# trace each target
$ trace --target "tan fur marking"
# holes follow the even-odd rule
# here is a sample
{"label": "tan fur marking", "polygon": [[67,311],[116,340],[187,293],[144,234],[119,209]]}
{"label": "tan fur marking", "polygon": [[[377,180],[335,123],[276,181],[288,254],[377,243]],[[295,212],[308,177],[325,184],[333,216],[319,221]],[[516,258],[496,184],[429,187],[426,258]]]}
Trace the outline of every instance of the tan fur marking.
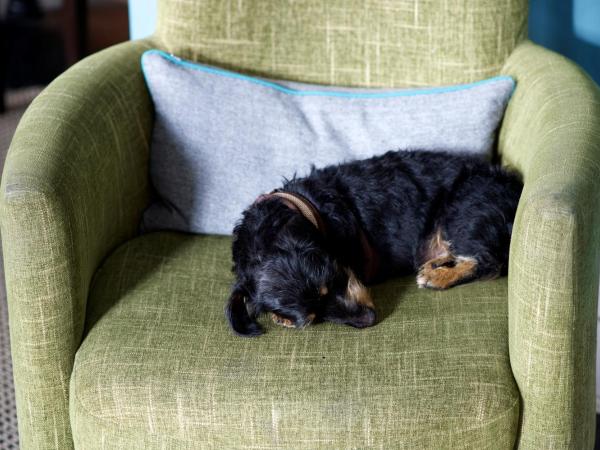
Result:
{"label": "tan fur marking", "polygon": [[[462,280],[472,275],[476,271],[477,263],[475,259],[467,257],[447,255],[442,257],[433,259],[426,262],[419,271],[417,278],[417,283],[419,287],[426,287],[436,289],[446,289],[452,287]],[[455,263],[451,267],[444,265],[451,262]]]}
{"label": "tan fur marking", "polygon": [[324,286],[321,286],[319,290],[319,294],[321,297],[326,295],[328,294],[328,290],[327,286],[323,285]]}
{"label": "tan fur marking", "polygon": [[[280,316],[275,313],[271,313],[271,317],[274,323],[281,326],[289,328],[295,328],[295,326],[291,320],[284,318]],[[307,315],[307,321],[305,326],[306,326],[310,325],[314,320],[316,318],[316,314],[312,313]]]}
{"label": "tan fur marking", "polygon": [[367,288],[361,283],[355,275],[350,269],[346,269],[346,273],[347,273],[349,277],[348,282],[346,293],[346,301],[369,307],[374,309],[374,305],[369,292]]}
{"label": "tan fur marking", "polygon": [[281,326],[289,328],[293,328],[295,327],[291,320],[282,317],[272,312],[271,317],[274,323]]}
{"label": "tan fur marking", "polygon": [[441,230],[437,229],[436,231],[428,240],[423,257],[423,260],[427,261],[446,256],[450,254],[450,243],[444,240]]}

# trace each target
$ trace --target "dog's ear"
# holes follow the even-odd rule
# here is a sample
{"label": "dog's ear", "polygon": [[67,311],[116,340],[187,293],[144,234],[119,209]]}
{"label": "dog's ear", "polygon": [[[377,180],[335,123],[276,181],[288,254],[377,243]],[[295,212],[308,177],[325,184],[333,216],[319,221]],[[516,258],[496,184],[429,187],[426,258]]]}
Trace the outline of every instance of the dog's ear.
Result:
{"label": "dog's ear", "polygon": [[250,314],[246,303],[249,298],[248,293],[243,287],[236,285],[233,290],[228,300],[225,312],[231,326],[234,332],[241,336],[248,337],[257,336],[262,334],[262,328]]}

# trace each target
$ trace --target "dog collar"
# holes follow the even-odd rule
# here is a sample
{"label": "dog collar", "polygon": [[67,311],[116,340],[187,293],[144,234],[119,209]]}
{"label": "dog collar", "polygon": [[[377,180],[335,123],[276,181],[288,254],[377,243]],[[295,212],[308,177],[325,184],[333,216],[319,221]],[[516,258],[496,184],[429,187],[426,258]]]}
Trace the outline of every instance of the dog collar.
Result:
{"label": "dog collar", "polygon": [[[300,194],[289,192],[279,191],[275,191],[268,194],[260,195],[254,203],[259,203],[267,199],[275,197],[281,199],[284,204],[289,208],[297,211],[308,220],[325,236],[327,235],[324,221],[315,206],[310,201]],[[371,282],[376,276],[379,266],[379,258],[362,229],[359,226],[359,237],[365,263],[363,270],[363,282]]]}
{"label": "dog collar", "polygon": [[318,229],[323,235],[327,235],[325,224],[321,216],[313,204],[303,196],[299,194],[289,192],[277,191],[278,192],[273,192],[267,195],[267,197],[277,197],[282,199],[284,203],[287,206],[298,211]]}

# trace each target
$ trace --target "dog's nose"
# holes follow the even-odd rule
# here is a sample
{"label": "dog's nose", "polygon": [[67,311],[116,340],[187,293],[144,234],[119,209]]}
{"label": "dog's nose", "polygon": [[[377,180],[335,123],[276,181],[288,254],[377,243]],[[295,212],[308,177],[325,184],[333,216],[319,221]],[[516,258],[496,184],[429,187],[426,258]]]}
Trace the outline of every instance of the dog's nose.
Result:
{"label": "dog's nose", "polygon": [[351,318],[348,324],[355,327],[359,328],[363,328],[368,327],[374,325],[376,319],[376,315],[375,310],[369,307],[365,307],[359,314]]}

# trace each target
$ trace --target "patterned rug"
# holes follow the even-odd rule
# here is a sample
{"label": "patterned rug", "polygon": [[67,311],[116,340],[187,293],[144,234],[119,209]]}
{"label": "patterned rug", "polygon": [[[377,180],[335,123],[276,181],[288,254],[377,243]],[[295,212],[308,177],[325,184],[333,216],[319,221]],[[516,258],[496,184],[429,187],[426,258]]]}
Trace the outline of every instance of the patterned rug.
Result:
{"label": "patterned rug", "polygon": [[[17,421],[9,337],[8,316],[4,278],[3,261],[0,256],[0,450],[13,450],[19,448]],[[19,120],[27,107],[36,95],[40,92],[41,88],[35,87],[7,92],[6,97],[6,112],[0,115],[0,174],[3,168],[7,150]]]}

